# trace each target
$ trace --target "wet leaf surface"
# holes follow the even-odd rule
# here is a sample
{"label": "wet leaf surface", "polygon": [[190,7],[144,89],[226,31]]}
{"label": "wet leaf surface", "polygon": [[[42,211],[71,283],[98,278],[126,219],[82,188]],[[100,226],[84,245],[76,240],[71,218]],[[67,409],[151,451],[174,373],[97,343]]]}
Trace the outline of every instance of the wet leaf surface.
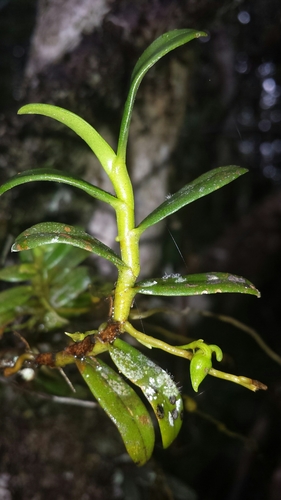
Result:
{"label": "wet leaf surface", "polygon": [[130,345],[120,339],[116,339],[109,351],[112,359],[120,371],[130,380],[140,388],[152,407],[158,421],[162,438],[163,446],[165,449],[172,443],[178,434],[182,424],[183,414],[183,403],[178,388],[168,373],[152,361]]}
{"label": "wet leaf surface", "polygon": [[194,201],[205,196],[226,185],[247,172],[246,168],[242,168],[235,166],[227,166],[214,169],[202,175],[190,183],[189,183],[172,195],[152,212],[139,224],[138,229],[141,232],[184,207]]}
{"label": "wet leaf surface", "polygon": [[219,273],[209,272],[211,273],[206,273],[182,276],[178,275],[166,276],[162,278],[154,278],[136,283],[135,288],[138,293],[149,295],[170,296],[178,296],[199,295],[219,293],[240,293],[254,295],[260,298],[260,293],[251,282],[242,277],[226,273]]}
{"label": "wet leaf surface", "polygon": [[39,223],[26,230],[17,237],[12,247],[12,251],[15,252],[35,248],[45,244],[64,243],[96,254],[112,262],[116,267],[120,268],[125,266],[121,259],[107,246],[81,229],[76,227],[60,223],[46,222],[48,223]]}
{"label": "wet leaf surface", "polygon": [[154,429],[148,412],[141,400],[130,386],[125,382],[123,378],[114,371],[102,361],[96,358],[86,358],[85,362],[77,360],[76,364],[84,380],[99,403],[119,430],[129,455],[137,465],[142,465],[150,459],[154,446]]}

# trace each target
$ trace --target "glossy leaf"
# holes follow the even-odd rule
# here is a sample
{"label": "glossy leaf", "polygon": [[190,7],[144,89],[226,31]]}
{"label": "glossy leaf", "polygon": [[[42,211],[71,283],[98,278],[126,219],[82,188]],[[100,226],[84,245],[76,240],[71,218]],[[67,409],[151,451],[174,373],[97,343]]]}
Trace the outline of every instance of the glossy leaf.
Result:
{"label": "glossy leaf", "polygon": [[201,352],[196,352],[190,362],[190,373],[191,383],[194,391],[197,392],[200,385],[207,375],[212,367],[212,359]]}
{"label": "glossy leaf", "polygon": [[62,307],[66,305],[84,291],[88,288],[91,282],[88,271],[87,267],[80,266],[79,268],[73,269],[66,274],[62,276],[60,280],[57,281],[55,285],[51,286],[50,290],[49,299],[53,307],[58,308]]}
{"label": "glossy leaf", "polygon": [[173,30],[162,35],[153,42],[143,53],[137,62],[133,71],[131,79],[131,83],[129,92],[125,106],[121,125],[117,156],[121,158],[125,161],[129,127],[132,114],[133,106],[140,83],[147,72],[157,61],[171,51],[195,38],[207,35],[205,33],[190,29],[181,29],[179,30]]}
{"label": "glossy leaf", "polygon": [[7,182],[0,186],[0,195],[17,186],[34,181],[52,181],[66,184],[77,188],[85,192],[91,196],[107,203],[116,208],[119,202],[117,198],[109,193],[75,176],[66,174],[60,171],[61,170],[41,168],[26,171],[10,178]]}
{"label": "glossy leaf", "polygon": [[26,230],[17,237],[12,247],[12,251],[15,252],[35,248],[42,245],[57,243],[63,243],[84,249],[85,250],[96,254],[110,261],[118,268],[123,268],[125,265],[121,259],[107,246],[95,238],[91,236],[79,228],[60,223],[46,222],[48,223],[39,223]]}
{"label": "glossy leaf", "polygon": [[15,265],[9,266],[0,270],[0,280],[6,281],[9,282],[21,282],[29,280],[35,275],[36,271],[33,265],[31,264],[21,264],[19,265]]}
{"label": "glossy leaf", "polygon": [[149,295],[170,296],[179,296],[198,295],[220,293],[241,293],[254,295],[260,298],[260,293],[251,282],[242,277],[226,273],[217,273],[211,272],[209,273],[197,274],[184,276],[178,275],[166,276],[162,278],[158,278],[137,282],[134,287],[137,293]]}
{"label": "glossy leaf", "polygon": [[57,308],[57,312],[64,317],[68,317],[79,316],[81,317],[81,315],[88,312],[95,307],[95,306],[88,291],[80,293],[76,298],[70,300],[65,306]]}
{"label": "glossy leaf", "polygon": [[216,190],[226,185],[247,172],[247,169],[234,166],[227,166],[214,169],[202,175],[190,183],[186,185],[177,192],[169,197],[140,223],[137,229],[140,233],[170,215],[176,212],[183,207],[192,202],[215,191]]}
{"label": "glossy leaf", "polygon": [[32,287],[27,285],[26,286],[22,285],[23,286],[17,286],[4,291],[0,293],[0,314],[5,313],[10,310],[13,310],[25,304],[31,297],[33,293]]}
{"label": "glossy leaf", "polygon": [[183,403],[178,389],[168,373],[130,345],[120,339],[116,339],[113,345],[111,345],[109,351],[112,359],[120,371],[133,383],[139,386],[151,405],[158,421],[162,438],[163,447],[167,448],[177,436],[182,424],[183,412]]}
{"label": "glossy leaf", "polygon": [[71,129],[84,140],[96,155],[107,174],[111,172],[112,165],[116,157],[115,153],[109,145],[92,126],[80,117],[73,113],[65,109],[53,105],[38,103],[30,104],[24,106],[19,109],[18,114],[38,114],[53,118],[67,126]]}
{"label": "glossy leaf", "polygon": [[53,280],[60,276],[60,271],[58,274],[58,268],[61,272],[62,269],[73,269],[86,259],[90,255],[87,251],[77,247],[73,247],[69,245],[61,244],[55,244],[43,246],[40,248],[44,248],[43,267],[49,271],[49,272],[54,271],[55,275]]}
{"label": "glossy leaf", "polygon": [[99,403],[117,427],[120,433],[128,453],[134,462],[138,465],[142,465],[148,461],[151,456],[154,446],[154,429],[148,412],[141,400],[130,386],[114,371],[98,358],[86,358],[86,361],[75,361],[83,378],[88,385],[91,391]]}

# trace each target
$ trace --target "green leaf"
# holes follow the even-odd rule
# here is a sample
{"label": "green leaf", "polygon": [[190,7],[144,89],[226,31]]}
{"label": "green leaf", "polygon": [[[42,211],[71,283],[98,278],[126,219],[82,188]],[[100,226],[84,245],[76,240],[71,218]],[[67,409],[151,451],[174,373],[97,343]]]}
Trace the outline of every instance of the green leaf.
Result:
{"label": "green leaf", "polygon": [[33,294],[33,287],[26,285],[17,286],[4,291],[0,293],[0,314],[8,312],[6,311],[14,310],[25,304],[29,300]]}
{"label": "green leaf", "polygon": [[134,288],[138,294],[139,293],[148,295],[171,296],[179,296],[198,295],[220,293],[241,293],[254,295],[260,298],[260,293],[251,282],[242,277],[226,273],[222,273],[208,272],[210,273],[196,274],[184,276],[178,275],[165,276],[162,278],[158,278],[137,282]]}
{"label": "green leaf", "polygon": [[67,274],[62,277],[54,286],[51,286],[50,290],[49,299],[53,307],[58,308],[62,307],[66,305],[72,300],[76,298],[77,296],[88,288],[91,282],[88,271],[87,267],[80,266],[79,268],[73,269]]}
{"label": "green leaf", "polygon": [[142,465],[146,463],[151,456],[154,446],[154,429],[148,412],[141,400],[130,386],[115,372],[99,359],[95,358],[86,358],[86,361],[75,361],[83,378],[88,385],[94,396],[113,422],[117,427],[120,433],[128,453],[134,462],[138,465]]}
{"label": "green leaf", "polygon": [[162,35],[153,42],[143,53],[136,64],[132,74],[130,88],[123,114],[119,139],[117,156],[121,158],[125,162],[126,151],[128,136],[130,122],[132,114],[133,106],[140,83],[147,72],[158,60],[171,51],[195,38],[207,35],[205,33],[190,29],[181,29],[179,30],[173,30]]}
{"label": "green leaf", "polygon": [[121,372],[130,380],[140,388],[151,405],[157,418],[159,425],[162,438],[163,447],[167,448],[177,436],[182,424],[183,410],[183,405],[179,390],[169,374],[137,350],[125,342],[120,339],[116,339],[109,349],[110,354],[113,361]]}
{"label": "green leaf", "polygon": [[60,223],[47,222],[37,224],[26,230],[17,237],[13,245],[11,250],[15,252],[31,249],[46,244],[63,243],[84,249],[85,250],[96,254],[110,261],[118,268],[122,268],[126,267],[122,260],[107,246],[95,238],[91,236],[79,228]]}
{"label": "green leaf", "polygon": [[32,250],[28,250],[20,253],[19,258],[20,262],[25,265],[27,265],[33,267],[34,265],[34,253]]}
{"label": "green leaf", "polygon": [[88,291],[79,294],[75,299],[69,301],[66,306],[61,307],[56,310],[61,316],[69,318],[77,316],[78,317],[94,309],[94,305],[90,295]]}
{"label": "green leaf", "polygon": [[71,129],[84,140],[96,155],[107,174],[111,172],[112,165],[116,157],[115,153],[109,145],[92,126],[80,117],[69,111],[59,107],[47,104],[35,103],[33,104],[29,104],[24,106],[19,109],[18,114],[38,114],[53,118],[67,126]]}
{"label": "green leaf", "polygon": [[73,186],[85,192],[91,196],[107,203],[114,207],[118,205],[119,201],[116,197],[105,191],[75,176],[66,174],[59,170],[53,169],[40,168],[38,169],[28,170],[11,178],[0,187],[0,195],[17,186],[34,181],[52,181],[62,183]]}
{"label": "green leaf", "polygon": [[59,315],[55,310],[51,311],[52,310],[48,311],[44,314],[43,318],[40,318],[40,329],[43,331],[49,332],[49,331],[60,328],[64,328],[68,323],[68,320]]}
{"label": "green leaf", "polygon": [[10,311],[5,311],[1,313],[0,314],[0,340],[5,330],[6,326],[15,321],[17,317],[17,312],[14,310],[8,310]]}
{"label": "green leaf", "polygon": [[190,183],[186,185],[174,194],[168,197],[168,199],[159,206],[142,221],[137,228],[137,232],[141,233],[148,228],[170,215],[176,212],[186,205],[202,197],[207,195],[229,183],[247,172],[247,169],[234,166],[227,166],[214,169],[202,175]]}
{"label": "green leaf", "polygon": [[55,244],[51,245],[46,245],[46,247],[42,246],[41,248],[44,248],[43,267],[51,271],[55,274],[54,279],[59,276],[58,269],[73,269],[86,259],[90,255],[87,251],[77,247],[73,247],[69,245],[61,244]]}
{"label": "green leaf", "polygon": [[6,281],[9,282],[20,282],[29,280],[33,278],[36,272],[35,267],[31,264],[21,264],[19,265],[15,265],[9,266],[0,270],[0,280]]}

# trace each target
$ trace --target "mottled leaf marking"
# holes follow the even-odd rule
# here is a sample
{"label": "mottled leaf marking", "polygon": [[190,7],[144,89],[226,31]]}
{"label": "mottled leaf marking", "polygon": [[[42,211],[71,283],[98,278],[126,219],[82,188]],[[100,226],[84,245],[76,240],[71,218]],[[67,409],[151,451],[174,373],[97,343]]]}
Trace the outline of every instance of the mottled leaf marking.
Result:
{"label": "mottled leaf marking", "polygon": [[113,361],[121,372],[130,380],[140,388],[152,407],[158,421],[162,438],[163,446],[165,448],[171,444],[177,435],[181,427],[183,415],[183,403],[178,389],[175,383],[167,372],[134,348],[120,339],[116,339],[109,351]]}
{"label": "mottled leaf marking", "polygon": [[141,400],[130,386],[113,370],[100,359],[86,357],[84,361],[77,361],[76,364],[83,378],[102,407],[119,430],[127,450],[133,461],[138,465],[143,465],[151,456],[154,446],[154,429],[148,412]]}

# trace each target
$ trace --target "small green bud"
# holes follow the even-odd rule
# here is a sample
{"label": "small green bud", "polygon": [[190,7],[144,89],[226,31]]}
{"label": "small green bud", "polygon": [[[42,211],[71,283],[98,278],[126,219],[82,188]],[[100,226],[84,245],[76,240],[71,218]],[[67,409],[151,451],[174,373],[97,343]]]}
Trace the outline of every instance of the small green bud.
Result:
{"label": "small green bud", "polygon": [[80,342],[84,340],[87,336],[92,335],[98,332],[97,330],[93,330],[91,331],[87,331],[83,333],[77,332],[75,333],[73,333],[63,332],[68,336],[75,342]]}
{"label": "small green bud", "polygon": [[199,386],[204,379],[207,375],[212,367],[212,362],[211,357],[207,356],[200,351],[195,353],[190,363],[190,371],[191,383],[194,391],[198,393]]}

